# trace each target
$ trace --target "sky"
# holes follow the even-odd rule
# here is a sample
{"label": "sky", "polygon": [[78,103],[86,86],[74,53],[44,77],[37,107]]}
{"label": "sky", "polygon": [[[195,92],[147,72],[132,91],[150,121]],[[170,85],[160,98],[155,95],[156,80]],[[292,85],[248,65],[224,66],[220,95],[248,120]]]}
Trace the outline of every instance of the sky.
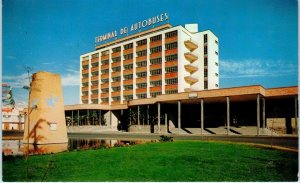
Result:
{"label": "sky", "polygon": [[28,85],[28,79],[25,67],[32,67],[31,74],[40,71],[46,71],[60,74],[62,78],[64,104],[79,104],[80,68],[80,55],[94,50],[95,37],[121,28],[165,12],[169,14],[169,23],[174,26],[195,23],[199,24],[199,31],[210,30],[219,38],[219,68],[220,88],[224,88],[251,85],[261,85],[267,88],[290,86],[298,85],[298,37],[297,0],[291,0],[171,0],[118,0],[114,1],[108,0],[2,0],[2,82],[7,83],[12,86],[16,103],[26,105],[28,96],[28,91],[22,89],[24,85]]}

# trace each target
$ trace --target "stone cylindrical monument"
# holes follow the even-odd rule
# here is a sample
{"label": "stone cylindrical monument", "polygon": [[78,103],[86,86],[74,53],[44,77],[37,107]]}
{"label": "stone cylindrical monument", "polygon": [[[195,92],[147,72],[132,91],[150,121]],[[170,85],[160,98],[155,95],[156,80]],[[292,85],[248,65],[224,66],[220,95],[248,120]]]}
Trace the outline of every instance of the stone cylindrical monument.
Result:
{"label": "stone cylindrical monument", "polygon": [[35,145],[55,144],[66,143],[68,142],[66,124],[65,120],[64,105],[62,91],[62,87],[60,75],[47,72],[40,72],[33,74],[32,79],[30,86],[29,107],[25,124],[23,143],[27,143]]}

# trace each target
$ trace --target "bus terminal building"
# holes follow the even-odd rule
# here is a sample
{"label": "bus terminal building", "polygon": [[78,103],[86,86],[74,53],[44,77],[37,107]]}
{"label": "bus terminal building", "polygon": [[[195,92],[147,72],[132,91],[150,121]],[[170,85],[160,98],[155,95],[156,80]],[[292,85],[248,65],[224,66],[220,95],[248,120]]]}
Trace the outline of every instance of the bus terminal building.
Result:
{"label": "bus terminal building", "polygon": [[[67,124],[69,131],[84,130],[119,130],[131,132],[156,133],[203,134],[225,134],[258,135],[281,134],[297,134],[298,102],[298,86],[267,89],[260,85],[229,88],[219,88],[219,41],[212,31],[208,30],[199,32],[197,23],[174,27],[167,23],[135,34],[100,44],[95,46],[95,50],[80,56],[80,104],[64,106]],[[168,19],[167,14],[161,14],[157,20],[164,21]],[[97,42],[107,38],[106,34],[96,38]],[[116,33],[112,32],[109,36],[114,37]]]}

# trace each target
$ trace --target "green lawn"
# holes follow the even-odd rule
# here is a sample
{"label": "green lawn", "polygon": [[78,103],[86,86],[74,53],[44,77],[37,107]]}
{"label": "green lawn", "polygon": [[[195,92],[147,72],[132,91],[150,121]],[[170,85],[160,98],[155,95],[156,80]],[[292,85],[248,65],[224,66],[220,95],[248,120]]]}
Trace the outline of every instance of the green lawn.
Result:
{"label": "green lawn", "polygon": [[[44,181],[296,181],[298,169],[298,154],[282,151],[257,148],[245,145],[231,144],[216,142],[184,141],[176,141],[165,143],[155,143],[138,145],[127,147],[69,152],[47,155],[31,156],[29,159],[29,181],[41,181],[49,161],[53,162],[48,171]],[[23,157],[19,157],[3,161],[3,181],[26,181],[26,165]]]}

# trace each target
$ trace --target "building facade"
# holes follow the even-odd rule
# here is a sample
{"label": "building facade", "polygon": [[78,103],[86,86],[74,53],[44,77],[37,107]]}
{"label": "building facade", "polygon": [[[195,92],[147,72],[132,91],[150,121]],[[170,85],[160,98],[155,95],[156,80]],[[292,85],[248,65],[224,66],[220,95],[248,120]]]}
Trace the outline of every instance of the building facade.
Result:
{"label": "building facade", "polygon": [[107,43],[96,46],[95,51],[84,54],[80,56],[80,77],[81,81],[80,94],[80,100],[81,104],[92,104],[115,105],[126,104],[129,100],[139,99],[154,98],[159,95],[168,94],[173,94],[186,92],[206,90],[219,88],[219,60],[218,39],[210,30],[198,32],[198,24],[188,24],[184,26],[179,26],[173,27],[169,24],[165,24],[136,34]]}

